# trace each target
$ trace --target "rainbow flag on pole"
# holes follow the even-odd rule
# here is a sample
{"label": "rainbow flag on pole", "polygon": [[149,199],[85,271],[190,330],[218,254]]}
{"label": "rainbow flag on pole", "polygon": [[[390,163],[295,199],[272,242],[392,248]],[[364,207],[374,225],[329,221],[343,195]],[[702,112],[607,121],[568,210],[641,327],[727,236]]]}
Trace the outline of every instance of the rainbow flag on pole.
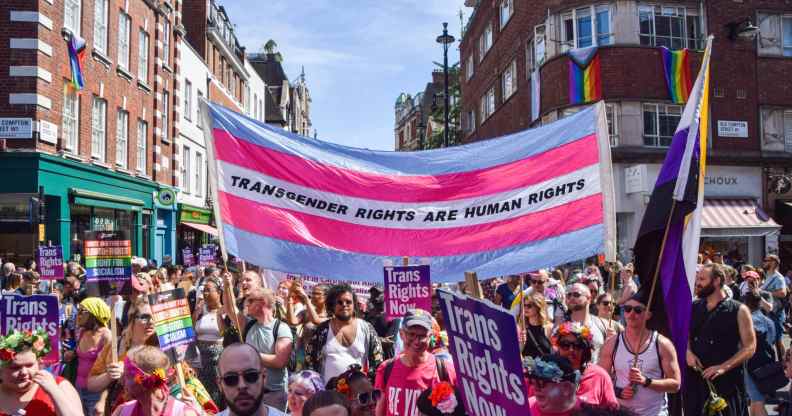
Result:
{"label": "rainbow flag on pole", "polygon": [[602,96],[602,89],[600,71],[600,60],[596,47],[590,47],[588,48],[576,49],[569,52],[569,100],[570,104],[580,104],[599,100]]}
{"label": "rainbow flag on pole", "polygon": [[75,90],[80,90],[84,88],[84,81],[82,68],[82,64],[84,57],[86,43],[84,39],[75,34],[71,33],[69,37],[68,47],[71,72],[71,84]]}
{"label": "rainbow flag on pole", "polygon": [[682,104],[686,103],[692,88],[689,60],[689,51],[686,49],[672,51],[665,47],[660,47],[661,51],[666,82],[671,100],[677,104]]}

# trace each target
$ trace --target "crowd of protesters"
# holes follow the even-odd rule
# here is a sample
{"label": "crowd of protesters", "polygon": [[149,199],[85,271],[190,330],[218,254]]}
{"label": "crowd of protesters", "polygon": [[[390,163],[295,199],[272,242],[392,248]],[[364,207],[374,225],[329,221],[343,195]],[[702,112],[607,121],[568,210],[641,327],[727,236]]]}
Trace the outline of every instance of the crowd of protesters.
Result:
{"label": "crowd of protesters", "polygon": [[[437,297],[430,312],[414,308],[395,321],[385,320],[383,292],[375,285],[365,301],[348,285],[314,285],[307,291],[300,280],[288,280],[271,289],[255,270],[235,274],[216,267],[162,267],[134,258],[130,289],[111,296],[97,296],[86,285],[84,269],[77,263],[67,263],[63,280],[41,281],[33,261],[20,266],[5,262],[0,273],[3,296],[55,294],[59,299],[60,345],[51,345],[45,331],[9,332],[0,337],[0,415],[160,416],[165,415],[351,415],[358,416],[465,415]],[[764,415],[767,403],[792,375],[792,360],[781,338],[788,329],[790,279],[782,275],[778,256],[768,255],[761,266],[724,264],[722,256],[701,257],[696,281],[688,347],[685,357],[679,357],[671,339],[646,326],[652,313],[631,264],[539,271],[483,281],[484,296],[515,314],[526,379],[531,415],[677,415]],[[190,306],[196,341],[169,354],[159,348],[149,294],[182,287]],[[41,358],[53,348],[60,348],[61,362],[44,368]],[[792,416],[792,410],[781,402],[778,412]],[[678,394],[685,378],[684,394]]]}

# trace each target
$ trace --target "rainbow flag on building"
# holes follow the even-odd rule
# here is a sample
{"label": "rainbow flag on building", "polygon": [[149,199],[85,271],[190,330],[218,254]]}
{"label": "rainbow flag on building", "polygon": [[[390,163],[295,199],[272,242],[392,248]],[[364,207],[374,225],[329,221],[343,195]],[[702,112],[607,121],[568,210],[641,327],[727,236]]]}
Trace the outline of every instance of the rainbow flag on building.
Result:
{"label": "rainbow flag on building", "polygon": [[687,102],[692,87],[689,60],[689,51],[686,49],[672,51],[665,47],[660,48],[663,61],[663,65],[666,82],[671,100],[677,104],[683,104]]}
{"label": "rainbow flag on building", "polygon": [[82,64],[84,57],[86,43],[84,39],[75,34],[71,33],[69,36],[68,46],[71,75],[71,84],[75,90],[82,90],[84,87],[84,80],[82,68]]}
{"label": "rainbow flag on building", "polygon": [[570,59],[568,63],[569,69],[569,100],[570,104],[580,104],[599,100],[602,96],[602,88],[600,72],[600,59],[598,53],[597,47],[590,47],[572,50],[568,54]]}

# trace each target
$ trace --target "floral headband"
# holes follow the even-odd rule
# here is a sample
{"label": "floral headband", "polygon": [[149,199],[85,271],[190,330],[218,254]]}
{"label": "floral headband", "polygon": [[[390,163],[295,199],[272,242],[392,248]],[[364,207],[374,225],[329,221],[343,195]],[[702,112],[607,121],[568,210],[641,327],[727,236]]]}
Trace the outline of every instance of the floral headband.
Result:
{"label": "floral headband", "polygon": [[4,366],[14,359],[16,354],[29,349],[33,352],[38,360],[50,353],[51,347],[47,332],[40,328],[33,332],[29,330],[21,332],[12,329],[5,337],[0,337],[0,366]]}
{"label": "floral headband", "polygon": [[577,322],[564,322],[555,329],[552,335],[553,344],[557,346],[560,338],[571,335],[585,342],[591,347],[593,340],[593,335],[591,331],[587,326]]}
{"label": "floral headband", "polygon": [[526,357],[523,361],[523,365],[529,378],[539,379],[559,383],[566,381],[578,384],[581,376],[580,371],[576,370],[570,373],[565,373],[556,362],[549,360],[544,360],[540,358],[536,358]]}
{"label": "floral headband", "polygon": [[437,408],[442,414],[452,414],[457,407],[458,403],[453,386],[447,382],[441,382],[433,387],[429,399],[433,407]]}
{"label": "floral headband", "polygon": [[125,371],[124,375],[127,380],[132,380],[134,383],[142,386],[149,391],[160,389],[167,392],[168,388],[166,370],[157,367],[151,374],[145,372],[141,369],[127,356],[124,360],[125,367]]}

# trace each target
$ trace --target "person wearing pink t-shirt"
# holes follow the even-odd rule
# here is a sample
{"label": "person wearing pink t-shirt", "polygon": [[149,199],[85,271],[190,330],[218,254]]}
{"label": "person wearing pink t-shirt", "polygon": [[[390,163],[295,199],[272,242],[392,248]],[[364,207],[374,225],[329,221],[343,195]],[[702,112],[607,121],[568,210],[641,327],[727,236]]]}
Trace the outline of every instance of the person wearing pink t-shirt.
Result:
{"label": "person wearing pink t-shirt", "polygon": [[432,327],[432,319],[429,312],[418,309],[407,311],[404,317],[404,322],[400,331],[404,346],[403,353],[393,359],[383,362],[376,371],[375,388],[383,392],[382,397],[378,403],[375,416],[416,416],[420,415],[417,405],[418,399],[423,391],[445,380],[455,386],[456,380],[456,375],[451,361],[437,358],[428,351],[430,334]]}
{"label": "person wearing pink t-shirt", "polygon": [[581,377],[580,371],[574,369],[569,360],[559,355],[552,354],[536,358],[528,358],[525,363],[526,377],[535,396],[530,397],[528,403],[531,416],[570,416],[584,405],[577,393]]}

